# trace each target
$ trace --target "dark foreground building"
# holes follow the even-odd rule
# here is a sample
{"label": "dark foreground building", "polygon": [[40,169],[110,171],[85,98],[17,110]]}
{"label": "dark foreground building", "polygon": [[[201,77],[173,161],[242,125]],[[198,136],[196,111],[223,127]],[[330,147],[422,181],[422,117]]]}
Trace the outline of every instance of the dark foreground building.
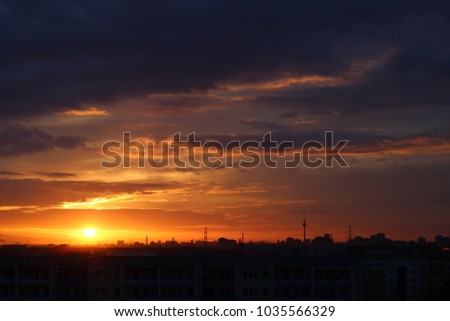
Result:
{"label": "dark foreground building", "polygon": [[360,285],[363,275],[353,262],[335,262],[323,260],[313,262],[299,259],[229,258],[115,257],[16,257],[14,258],[3,258],[0,270],[0,298],[4,300],[245,300],[249,299],[266,300],[352,300],[362,298]]}
{"label": "dark foreground building", "polygon": [[437,257],[421,258],[416,255],[389,255],[364,251],[355,255],[348,252],[331,255],[319,255],[319,251],[313,250],[314,255],[294,250],[286,254],[281,246],[276,256],[263,251],[257,255],[211,250],[206,253],[194,253],[176,250],[166,255],[156,255],[148,248],[109,252],[101,251],[97,253],[86,251],[82,252],[48,251],[36,254],[37,250],[23,248],[7,251],[0,256],[0,300],[426,300],[449,299],[450,261],[446,252]]}

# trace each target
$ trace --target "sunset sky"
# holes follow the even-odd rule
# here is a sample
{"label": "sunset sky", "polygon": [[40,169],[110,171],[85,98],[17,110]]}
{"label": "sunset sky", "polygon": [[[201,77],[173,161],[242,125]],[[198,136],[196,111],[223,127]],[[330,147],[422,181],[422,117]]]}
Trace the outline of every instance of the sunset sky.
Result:
{"label": "sunset sky", "polygon": [[[84,244],[88,242],[144,241],[147,234],[152,241],[174,238],[183,241],[203,239],[203,228],[207,225],[211,241],[221,236],[238,240],[243,231],[247,239],[273,241],[302,236],[301,222],[306,211],[308,238],[331,232],[337,241],[346,241],[350,224],[354,235],[368,236],[382,231],[394,239],[415,239],[422,235],[431,241],[436,234],[449,235],[450,224],[450,1],[231,1],[10,1],[0,2],[0,244],[19,242]],[[324,131],[334,131],[336,139],[349,139],[343,151],[350,168],[287,169],[259,167],[255,169],[201,169],[101,168],[101,146],[108,140],[120,140],[126,130],[136,139],[161,141],[178,132],[185,136],[193,131],[205,141],[212,139],[219,141],[259,139],[270,130],[277,140],[289,140],[300,144],[310,139],[323,140]],[[97,229],[97,234],[89,239],[82,232],[86,228]]]}

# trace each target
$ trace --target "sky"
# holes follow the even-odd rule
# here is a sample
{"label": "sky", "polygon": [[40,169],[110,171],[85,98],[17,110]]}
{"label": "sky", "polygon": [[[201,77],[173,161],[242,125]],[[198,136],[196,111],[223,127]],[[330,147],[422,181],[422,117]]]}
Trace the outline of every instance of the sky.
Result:
{"label": "sky", "polygon": [[[303,238],[302,222],[306,214],[308,239],[330,232],[336,241],[346,241],[350,224],[354,235],[368,236],[383,231],[389,238],[413,240],[422,235],[431,241],[436,234],[448,235],[450,231],[450,12],[449,1],[283,1],[116,1],[13,1],[0,2],[0,243],[64,243],[77,244],[124,241],[176,239],[182,241],[203,239],[203,228],[207,225],[209,240],[223,237],[238,239],[274,241],[290,237]],[[133,138],[141,142],[167,140],[178,131],[184,137],[193,131],[203,141],[257,140],[270,131],[277,141],[294,141],[298,147],[308,140],[323,140],[325,130],[334,132],[335,139],[350,140],[341,152],[350,167],[292,168],[177,168],[173,166],[166,168],[101,168],[103,143],[122,139],[123,132],[130,132]],[[97,229],[95,237],[87,238],[82,232],[86,228]]]}

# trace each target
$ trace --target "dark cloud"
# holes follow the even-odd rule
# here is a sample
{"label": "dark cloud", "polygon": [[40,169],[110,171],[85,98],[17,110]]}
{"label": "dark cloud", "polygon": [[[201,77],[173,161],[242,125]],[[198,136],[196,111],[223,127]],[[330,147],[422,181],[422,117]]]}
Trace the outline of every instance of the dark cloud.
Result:
{"label": "dark cloud", "polygon": [[33,173],[38,175],[47,177],[52,178],[74,178],[79,176],[73,173],[57,172],[47,172],[37,171],[33,171]]}
{"label": "dark cloud", "polygon": [[85,140],[83,137],[75,136],[53,136],[34,127],[28,127],[18,124],[4,124],[0,126],[0,157],[9,157],[48,151],[54,150],[56,148],[71,149],[85,146]]}
{"label": "dark cloud", "polygon": [[[230,135],[226,134],[220,135],[197,135],[196,139],[204,142],[212,140],[220,142],[224,146],[230,142],[236,140],[241,142],[250,141],[255,141],[259,142],[263,140],[263,136],[267,133],[270,132],[272,140],[280,143],[284,141],[293,141],[295,148],[299,148],[305,143],[312,140],[318,141],[323,143],[325,139],[325,131],[317,129],[309,130],[295,130],[288,128],[284,128],[283,129],[267,130],[263,129],[260,133],[254,134],[240,134]],[[379,136],[364,132],[344,131],[333,131],[335,141],[341,140],[349,140],[351,144],[370,144],[368,145],[375,144],[387,138],[387,136]]]}
{"label": "dark cloud", "polygon": [[22,174],[17,172],[11,171],[2,171],[4,170],[0,171],[0,175],[9,176],[21,176]]}
{"label": "dark cloud", "polygon": [[[0,13],[0,40],[2,44],[0,55],[0,118],[9,119],[46,114],[80,107],[86,103],[104,103],[120,98],[156,93],[171,93],[203,91],[216,87],[220,82],[247,81],[276,78],[287,73],[294,75],[342,75],[357,65],[375,61],[391,50],[397,50],[393,58],[373,74],[366,74],[358,85],[303,93],[286,96],[297,105],[331,105],[335,108],[362,108],[374,106],[407,106],[411,103],[430,105],[448,103],[448,96],[450,48],[448,41],[450,3],[442,1],[379,1],[371,3],[351,0],[343,1],[324,0],[311,2],[289,1],[266,2],[258,1],[168,1],[158,2],[138,1],[131,3],[127,1],[3,1]],[[287,97],[276,97],[278,103]]]}
{"label": "dark cloud", "polygon": [[4,206],[46,206],[57,205],[66,202],[80,202],[97,197],[107,197],[119,193],[135,194],[151,192],[155,190],[167,190],[173,188],[179,187],[179,184],[173,183],[111,183],[92,181],[46,181],[39,179],[0,179],[0,203]]}
{"label": "dark cloud", "polygon": [[[360,142],[347,146],[346,152],[358,154],[374,153],[399,154],[397,155],[412,154],[423,154],[428,155],[437,154],[446,155],[450,154],[450,134],[435,134],[433,135],[427,134],[421,135],[414,135],[406,137],[391,137],[381,136],[376,140],[370,143],[366,142]],[[404,161],[410,161],[405,156]],[[435,161],[433,158],[431,161]]]}
{"label": "dark cloud", "polygon": [[[366,73],[360,82],[328,87],[314,88],[292,88],[274,93],[264,93],[254,99],[253,103],[258,105],[286,107],[296,109],[303,109],[317,114],[341,113],[345,114],[380,109],[415,109],[419,108],[432,110],[442,112],[440,108],[449,105],[450,101],[450,46],[443,48],[442,44],[427,44],[408,48],[400,51],[381,67]],[[450,37],[450,33],[445,36]],[[448,112],[444,113],[448,116]]]}
{"label": "dark cloud", "polygon": [[153,95],[146,100],[145,101],[145,106],[141,106],[137,105],[137,111],[145,115],[174,115],[196,111],[209,108],[213,106],[216,107],[223,106],[224,102],[216,97],[208,96],[201,93],[195,93],[191,94],[163,95]]}
{"label": "dark cloud", "polygon": [[245,119],[241,121],[243,123],[260,130],[266,130],[268,131],[273,130],[278,130],[284,128],[284,126],[271,122],[258,119]]}
{"label": "dark cloud", "polygon": [[[370,155],[450,155],[450,135],[446,132],[440,132],[438,131],[404,136],[406,135],[399,136],[375,133],[364,131],[337,130],[339,131],[333,131],[333,146],[337,144],[340,140],[348,140],[348,142],[342,150],[343,154],[362,157]],[[325,132],[317,129],[311,130],[295,130],[288,128],[271,130],[264,130],[259,134],[217,135],[199,135],[195,138],[202,142],[213,140],[219,142],[224,146],[233,141],[245,142],[246,141],[254,141],[261,142],[263,139],[263,135],[270,131],[272,140],[279,144],[286,141],[293,142],[295,148],[301,148],[306,142],[314,140],[325,144]],[[430,163],[436,160],[433,158],[429,158]]]}
{"label": "dark cloud", "polygon": [[298,112],[294,111],[290,111],[292,112],[287,112],[280,115],[284,118],[294,118],[298,116]]}

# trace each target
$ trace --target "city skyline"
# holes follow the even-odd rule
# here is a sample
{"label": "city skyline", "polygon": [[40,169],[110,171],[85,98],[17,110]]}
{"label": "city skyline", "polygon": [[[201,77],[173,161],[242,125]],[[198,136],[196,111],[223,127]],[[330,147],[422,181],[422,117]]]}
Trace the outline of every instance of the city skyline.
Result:
{"label": "city skyline", "polygon": [[[65,240],[61,239],[57,242],[46,242],[44,241],[32,243],[29,239],[18,240],[13,238],[11,242],[4,238],[8,236],[0,233],[0,245],[28,245],[32,246],[49,245],[72,245],[76,246],[117,245],[138,245],[163,244],[214,244],[220,241],[221,239],[238,243],[271,244],[277,244],[290,239],[307,245],[316,242],[320,242],[324,237],[334,243],[347,243],[357,240],[368,240],[375,237],[381,237],[386,240],[397,242],[422,242],[433,243],[439,238],[450,238],[450,232],[447,234],[436,234],[430,237],[419,235],[414,238],[406,239],[392,238],[382,231],[374,232],[365,235],[353,234],[351,226],[348,226],[346,238],[339,235],[337,239],[333,233],[327,232],[320,234],[306,233],[306,223],[302,223],[302,230],[295,234],[282,236],[274,239],[269,238],[253,239],[251,234],[249,235],[243,232],[235,234],[220,234],[222,232],[212,231],[206,227],[199,229],[197,235],[191,234],[191,238],[179,238],[175,235],[168,233],[163,235],[172,235],[169,237],[156,239],[152,233],[146,233],[138,235],[139,231],[135,231],[133,236],[128,235],[128,239],[114,239],[114,234],[106,239],[104,231],[95,228],[91,226],[81,230],[76,231],[72,231],[73,237]],[[120,236],[127,236],[125,233]],[[51,241],[56,239],[52,237]]]}

